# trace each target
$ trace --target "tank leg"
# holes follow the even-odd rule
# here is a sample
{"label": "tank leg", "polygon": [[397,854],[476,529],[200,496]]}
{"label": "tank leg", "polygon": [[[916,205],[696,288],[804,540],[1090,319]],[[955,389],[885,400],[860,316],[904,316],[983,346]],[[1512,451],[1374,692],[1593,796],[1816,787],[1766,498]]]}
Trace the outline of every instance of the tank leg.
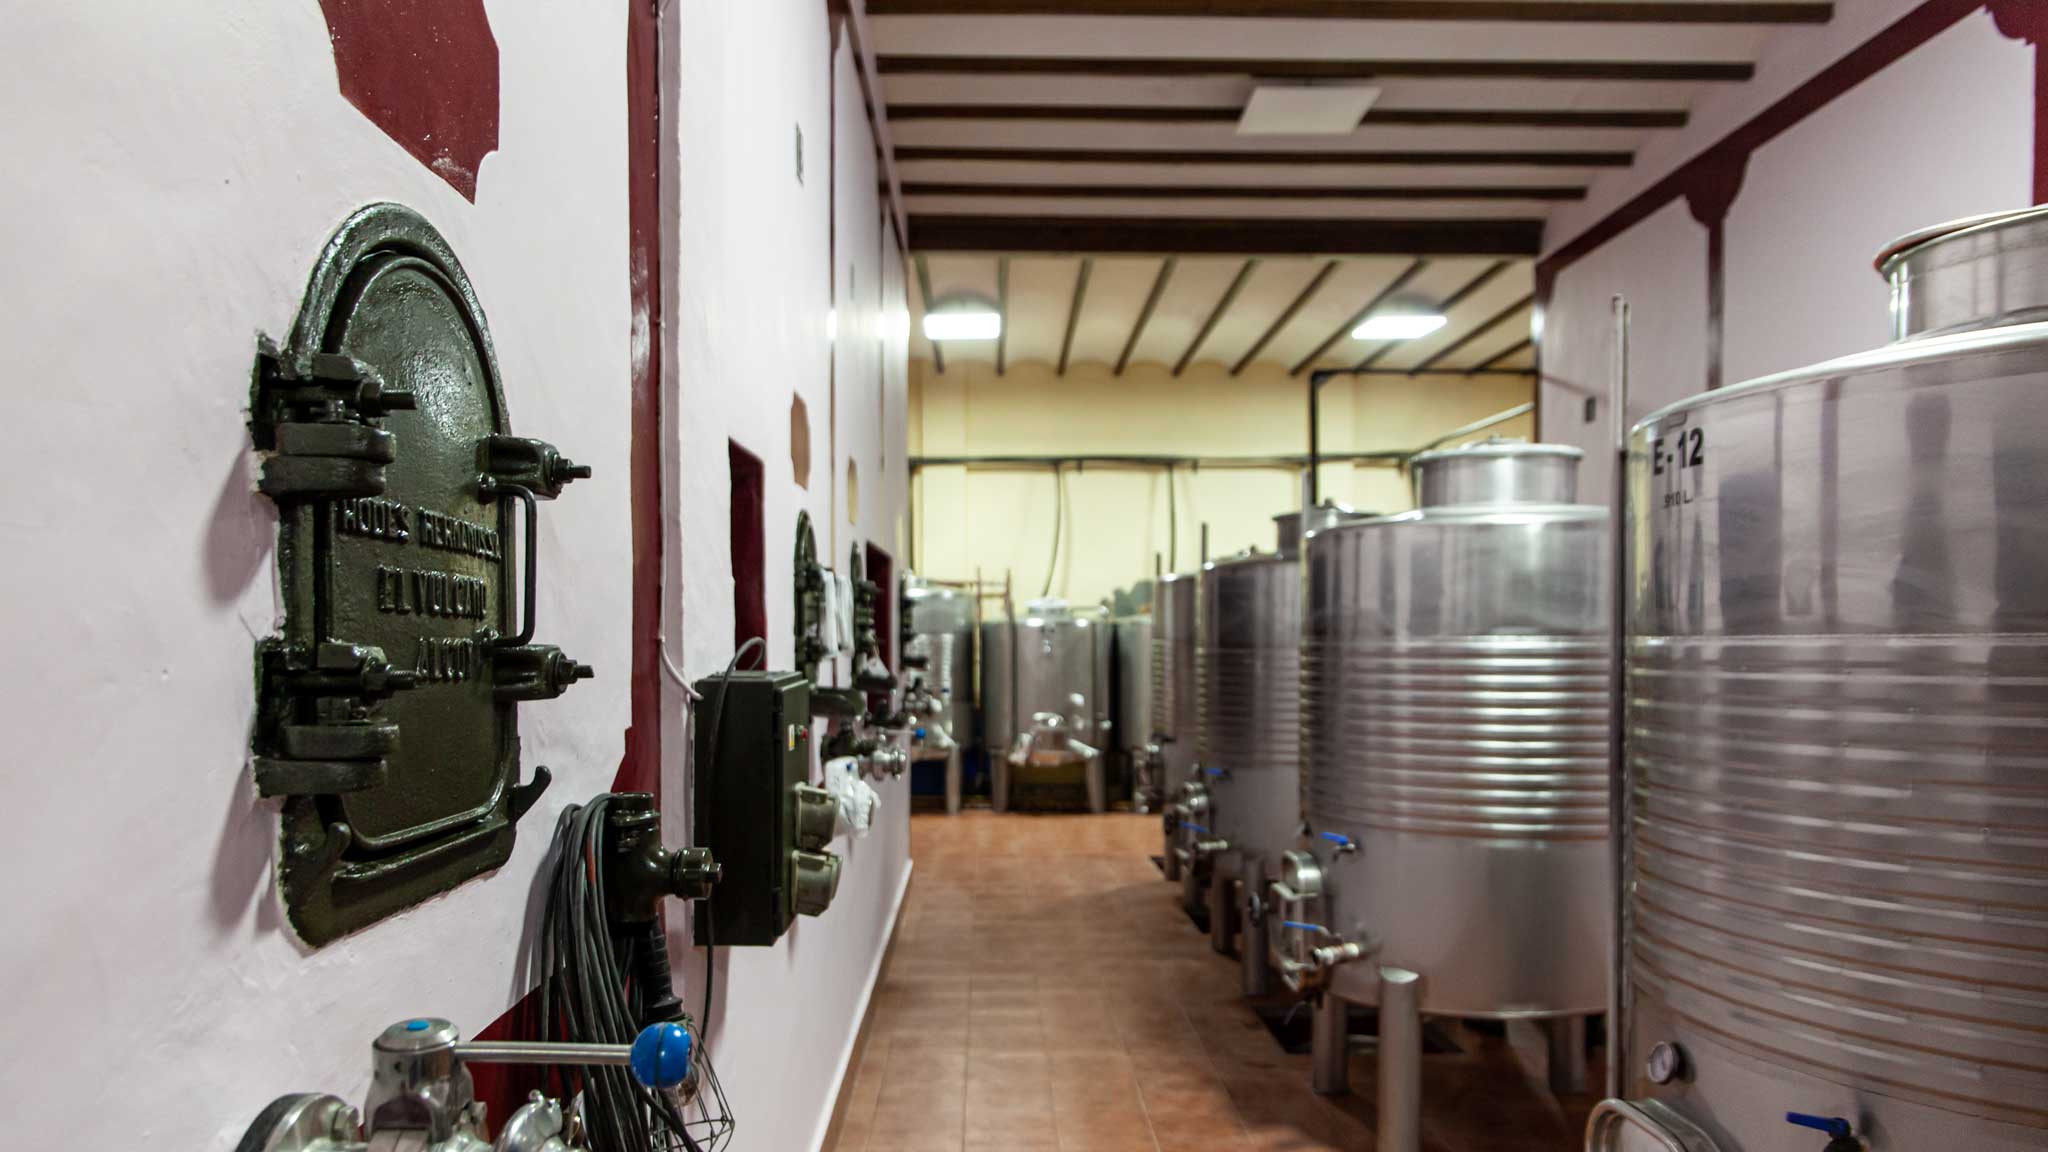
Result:
{"label": "tank leg", "polygon": [[957,745],[948,755],[945,765],[945,792],[946,808],[949,815],[957,815],[961,809],[962,789],[962,754]]}
{"label": "tank leg", "polygon": [[1163,868],[1165,879],[1169,882],[1178,882],[1181,877],[1181,862],[1177,849],[1177,839],[1176,830],[1162,818]]}
{"label": "tank leg", "polygon": [[1234,914],[1236,909],[1236,877],[1220,859],[1212,863],[1209,898],[1210,933],[1212,950],[1227,955],[1231,952],[1235,934]]}
{"label": "tank leg", "polygon": [[1088,795],[1089,811],[1098,814],[1106,812],[1107,802],[1106,769],[1104,757],[1099,754],[1088,759],[1084,770]]}
{"label": "tank leg", "polygon": [[1257,860],[1247,862],[1240,879],[1242,894],[1241,952],[1242,992],[1246,997],[1257,998],[1270,995],[1270,970],[1267,953],[1267,921],[1264,898],[1266,889],[1263,870]]}
{"label": "tank leg", "polygon": [[1422,1030],[1420,1011],[1421,976],[1411,971],[1383,966],[1379,971],[1378,1035],[1378,1124],[1375,1152],[1420,1152],[1420,1117]]}
{"label": "tank leg", "polygon": [[1586,1032],[1587,1020],[1582,1015],[1550,1019],[1543,1022],[1547,1043],[1548,1082],[1552,1093],[1559,1096],[1584,1094],[1587,1090]]}
{"label": "tank leg", "polygon": [[991,756],[990,765],[990,778],[991,806],[994,812],[1003,813],[1007,811],[1011,770],[1006,756]]}
{"label": "tank leg", "polygon": [[1315,1002],[1313,1008],[1311,1042],[1313,1092],[1322,1095],[1340,1095],[1348,1093],[1348,1005],[1333,991],[1325,990]]}
{"label": "tank leg", "polygon": [[1183,861],[1181,872],[1182,888],[1182,901],[1184,909],[1190,916],[1195,916],[1203,906],[1205,897],[1203,889],[1201,872],[1193,859]]}

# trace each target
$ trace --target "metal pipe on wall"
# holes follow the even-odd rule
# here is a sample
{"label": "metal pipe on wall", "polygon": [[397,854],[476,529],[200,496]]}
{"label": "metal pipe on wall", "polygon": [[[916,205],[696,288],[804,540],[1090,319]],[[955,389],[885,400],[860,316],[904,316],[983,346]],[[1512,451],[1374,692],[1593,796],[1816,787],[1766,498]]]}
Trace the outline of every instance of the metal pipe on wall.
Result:
{"label": "metal pipe on wall", "polygon": [[1629,303],[1618,293],[1611,300],[1614,329],[1613,391],[1609,410],[1613,450],[1610,523],[1612,594],[1610,629],[1609,796],[1610,877],[1609,892],[1615,903],[1611,913],[1610,972],[1608,984],[1606,1096],[1620,1098],[1629,1060],[1627,1031],[1621,1024],[1621,1008],[1626,1002],[1627,968],[1625,894],[1628,824],[1628,798],[1626,758],[1627,557],[1628,371]]}

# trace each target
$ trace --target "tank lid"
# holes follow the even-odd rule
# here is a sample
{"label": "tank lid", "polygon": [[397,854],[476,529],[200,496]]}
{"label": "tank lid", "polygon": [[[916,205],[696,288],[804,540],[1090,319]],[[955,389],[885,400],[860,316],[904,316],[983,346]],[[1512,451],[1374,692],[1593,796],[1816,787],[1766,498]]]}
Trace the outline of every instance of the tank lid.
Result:
{"label": "tank lid", "polygon": [[1875,266],[1891,285],[1892,340],[1899,341],[2048,319],[2048,204],[2032,208],[1966,217],[1910,232],[1887,245],[1876,257]]}
{"label": "tank lid", "polygon": [[1424,508],[1477,505],[1532,504],[1572,504],[1576,499],[1577,470],[1584,453],[1575,447],[1494,437],[1474,443],[1420,454],[1410,460],[1417,507]]}
{"label": "tank lid", "polygon": [[1424,452],[1412,457],[1409,462],[1411,466],[1426,466],[1441,461],[1509,457],[1513,458],[1562,457],[1577,461],[1584,457],[1583,450],[1569,445],[1534,443],[1518,439],[1491,437],[1485,440]]}
{"label": "tank lid", "polygon": [[1071,617],[1073,613],[1070,603],[1063,598],[1049,597],[1030,600],[1024,604],[1024,616],[1032,618],[1051,619],[1062,619]]}

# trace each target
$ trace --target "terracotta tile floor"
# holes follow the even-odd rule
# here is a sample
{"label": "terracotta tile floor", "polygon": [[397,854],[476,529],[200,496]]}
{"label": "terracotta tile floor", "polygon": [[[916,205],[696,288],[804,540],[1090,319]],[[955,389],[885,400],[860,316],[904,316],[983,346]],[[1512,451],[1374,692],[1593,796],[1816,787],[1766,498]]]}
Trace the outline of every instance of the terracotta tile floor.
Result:
{"label": "terracotta tile floor", "polygon": [[[1369,1049],[1353,1050],[1351,1096],[1322,1099],[1309,1088],[1309,1057],[1285,1055],[1237,992],[1237,961],[1214,954],[1148,856],[1159,847],[1156,816],[1007,815],[913,816],[914,878],[861,1061],[850,1079],[840,1131],[827,1152],[1149,1152],[1373,1148],[1374,1059]],[[1578,1149],[1590,1098],[1561,1105],[1544,1091],[1542,1037],[1517,1025],[1502,1039],[1448,1026],[1462,1053],[1425,1058],[1425,1145],[1432,1149],[1501,1152]]]}

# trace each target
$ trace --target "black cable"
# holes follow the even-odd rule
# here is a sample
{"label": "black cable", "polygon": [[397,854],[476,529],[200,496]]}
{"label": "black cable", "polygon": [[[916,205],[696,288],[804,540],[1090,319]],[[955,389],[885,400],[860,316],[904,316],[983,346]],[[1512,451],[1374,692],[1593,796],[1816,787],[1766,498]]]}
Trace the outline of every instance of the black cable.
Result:
{"label": "black cable", "polygon": [[[629,978],[642,943],[630,929],[615,936],[607,916],[601,865],[606,815],[613,797],[603,794],[587,804],[567,808],[556,828],[554,865],[537,940],[539,970],[547,975],[541,985],[539,1038],[598,1043],[631,1044],[647,991]],[[644,1087],[618,1066],[598,1066],[557,1073],[559,1097],[570,1100],[579,1085],[583,1096],[581,1108],[592,1147],[601,1152],[707,1152],[720,1146],[733,1129],[721,1089],[697,1095],[699,1119],[689,1120],[668,1093]]]}

